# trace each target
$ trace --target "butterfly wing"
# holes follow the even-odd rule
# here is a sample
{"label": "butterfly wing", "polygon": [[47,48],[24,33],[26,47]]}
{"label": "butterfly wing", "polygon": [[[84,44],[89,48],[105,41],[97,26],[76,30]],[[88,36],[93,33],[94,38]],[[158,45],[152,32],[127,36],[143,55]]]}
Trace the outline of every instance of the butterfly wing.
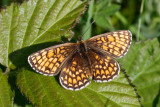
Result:
{"label": "butterfly wing", "polygon": [[88,52],[90,61],[91,63],[91,71],[93,75],[93,80],[97,82],[106,82],[110,81],[119,74],[120,70],[119,64],[113,59],[110,57],[103,54],[98,51],[90,49]]}
{"label": "butterfly wing", "polygon": [[86,63],[85,65],[84,62],[83,57],[82,59],[80,55],[78,52],[76,53],[65,63],[60,75],[60,82],[63,87],[70,90],[76,90],[74,91],[82,89],[88,85],[89,85],[90,81],[88,76],[87,73],[89,69],[87,65],[86,67]]}
{"label": "butterfly wing", "polygon": [[74,52],[76,48],[76,44],[74,43],[64,43],[66,44],[62,44],[50,47],[39,51],[32,54],[28,57],[28,61],[31,67],[39,73],[44,74],[42,75],[52,76],[58,74],[59,70],[60,71],[63,64]]}
{"label": "butterfly wing", "polygon": [[116,31],[103,34],[93,37],[85,41],[85,42],[87,46],[88,47],[93,48],[102,52],[110,56],[117,58],[119,58],[123,56],[127,53],[128,49],[130,46],[132,39],[132,35],[130,31],[126,30],[119,30],[121,31]]}

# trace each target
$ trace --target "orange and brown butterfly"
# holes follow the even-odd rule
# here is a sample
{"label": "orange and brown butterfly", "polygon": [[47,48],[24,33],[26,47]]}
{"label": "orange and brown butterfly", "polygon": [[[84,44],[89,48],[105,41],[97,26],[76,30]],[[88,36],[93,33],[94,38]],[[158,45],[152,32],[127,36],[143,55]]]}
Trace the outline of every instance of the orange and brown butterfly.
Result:
{"label": "orange and brown butterfly", "polygon": [[71,90],[78,90],[82,89],[91,83],[90,82],[89,76],[90,77],[96,82],[106,82],[110,81],[119,74],[120,70],[119,64],[112,58],[119,58],[125,55],[127,52],[132,40],[132,35],[130,31],[126,30],[118,30],[120,31],[116,31],[103,34],[93,37],[85,41],[78,39],[77,43],[67,43],[54,46],[41,50],[32,54],[28,57],[28,61],[32,68],[38,72],[39,73],[48,76],[52,76],[57,75],[61,70],[60,78],[59,76],[60,84],[65,88]]}

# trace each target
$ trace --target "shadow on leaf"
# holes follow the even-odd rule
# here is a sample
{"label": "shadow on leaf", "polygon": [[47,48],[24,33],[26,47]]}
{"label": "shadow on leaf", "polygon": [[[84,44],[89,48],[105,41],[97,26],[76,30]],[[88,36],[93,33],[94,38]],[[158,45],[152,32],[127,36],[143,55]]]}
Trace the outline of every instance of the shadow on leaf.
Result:
{"label": "shadow on leaf", "polygon": [[[39,74],[40,73],[38,73],[31,68],[28,62],[28,56],[35,52],[36,52],[45,48],[47,48],[55,45],[62,44],[59,42],[49,42],[47,43],[38,44],[31,46],[27,47],[17,50],[13,52],[9,55],[9,58],[11,61],[16,67],[17,68],[15,69],[24,68],[32,72]],[[55,76],[56,81],[59,83],[59,75],[57,76]],[[66,41],[65,39],[62,41]]]}

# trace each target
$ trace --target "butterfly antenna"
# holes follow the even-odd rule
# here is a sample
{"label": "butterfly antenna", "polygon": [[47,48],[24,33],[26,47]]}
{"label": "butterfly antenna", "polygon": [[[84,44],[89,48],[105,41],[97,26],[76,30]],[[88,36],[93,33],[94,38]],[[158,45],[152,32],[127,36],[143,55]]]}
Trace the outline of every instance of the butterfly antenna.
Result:
{"label": "butterfly antenna", "polygon": [[95,22],[95,21],[94,19],[90,25],[82,35],[83,38],[84,35],[91,27]]}

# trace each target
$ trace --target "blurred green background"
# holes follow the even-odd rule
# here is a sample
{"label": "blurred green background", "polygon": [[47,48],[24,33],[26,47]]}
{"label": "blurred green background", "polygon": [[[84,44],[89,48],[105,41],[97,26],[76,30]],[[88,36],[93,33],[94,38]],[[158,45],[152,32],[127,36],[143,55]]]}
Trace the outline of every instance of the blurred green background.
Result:
{"label": "blurred green background", "polygon": [[[133,42],[143,41],[157,37],[159,38],[160,34],[160,0],[92,0],[88,6],[87,5],[87,10],[81,18],[80,16],[80,20],[79,22],[73,30],[75,33],[75,37],[73,37],[73,40],[75,40],[76,36],[80,36],[83,35],[83,39],[85,40],[93,36],[104,33],[112,31],[121,30],[129,30],[132,32],[133,36]],[[23,97],[17,88],[15,99],[15,102],[20,104],[18,105],[25,105],[29,103],[25,98],[24,95]],[[12,2],[15,2],[19,4],[23,3],[23,0],[0,0],[0,8],[2,9],[7,7],[5,6],[9,6]],[[154,101],[153,107],[154,105],[155,107],[158,103],[160,95],[158,94]],[[95,19],[95,23],[91,26],[91,24]]]}
{"label": "blurred green background", "polygon": [[[120,30],[127,29],[131,31],[133,35],[133,41],[145,40],[148,39],[160,36],[160,0],[94,0],[90,3],[89,8],[89,10],[81,17],[80,24],[77,25],[77,30],[76,28],[77,33],[80,31],[84,32],[85,31],[84,29],[88,28],[88,27],[93,20],[95,20],[95,24],[96,25],[92,26],[93,30],[90,34],[89,32],[89,36],[92,36],[110,31]],[[84,27],[83,28],[83,29],[80,28]]]}
{"label": "blurred green background", "polygon": [[[90,25],[90,23],[94,20],[95,20],[95,24],[90,28],[93,28],[93,31],[89,30],[85,35],[87,35],[88,36],[83,39],[86,39],[92,36],[110,31],[120,30],[127,29],[131,31],[133,35],[133,40],[135,41],[144,40],[160,36],[160,0],[93,0],[89,1],[91,2],[89,6],[87,7],[89,8],[85,14],[80,18],[80,22],[79,22],[74,30],[76,35],[82,35]],[[15,2],[19,4],[23,3],[24,0],[0,0],[0,9],[4,8],[9,5],[13,2]]]}

